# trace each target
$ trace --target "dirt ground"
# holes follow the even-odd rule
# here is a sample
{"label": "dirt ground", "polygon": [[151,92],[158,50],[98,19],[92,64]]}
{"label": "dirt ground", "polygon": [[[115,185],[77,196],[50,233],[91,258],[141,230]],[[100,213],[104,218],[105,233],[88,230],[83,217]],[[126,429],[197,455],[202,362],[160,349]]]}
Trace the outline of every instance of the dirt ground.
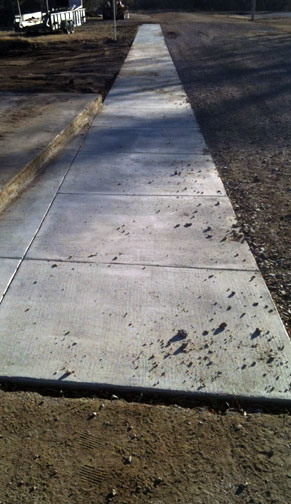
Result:
{"label": "dirt ground", "polygon": [[[142,397],[134,402],[96,398],[72,398],[2,389],[0,393],[0,504],[98,504],[112,502],[118,504],[233,504],[285,504],[291,500],[290,414],[257,409],[226,409],[223,413],[211,407],[180,407],[173,405],[144,404]],[[291,21],[269,20],[255,23],[219,16],[175,13],[139,14],[119,24],[119,44],[112,43],[112,26],[94,19],[71,36],[61,34],[41,37],[16,37],[10,32],[0,33],[0,89],[4,91],[100,92],[106,95],[129,49],[139,22],[160,22],[173,58],[187,93],[240,220],[242,228],[252,248],[287,328],[291,328],[290,287],[291,162],[290,111],[291,89]]]}
{"label": "dirt ground", "polygon": [[224,414],[201,408],[183,408],[176,405],[169,406],[128,403],[122,400],[52,397],[22,392],[7,393],[0,391],[1,410],[0,425],[0,453],[2,459],[0,477],[0,503],[7,504],[53,503],[58,504],[76,503],[97,504],[105,503],[128,504],[138,503],[143,504],[230,504],[234,503],[265,504],[287,504],[291,495],[290,418],[287,414],[269,415],[259,411],[255,413],[228,411]]}
{"label": "dirt ground", "polygon": [[19,92],[57,92],[100,93],[105,97],[122,65],[135,36],[138,24],[129,20],[118,24],[118,44],[113,39],[113,28],[111,23],[92,18],[84,25],[76,30],[74,34],[70,35],[62,33],[29,36],[8,31],[0,32],[0,91]]}

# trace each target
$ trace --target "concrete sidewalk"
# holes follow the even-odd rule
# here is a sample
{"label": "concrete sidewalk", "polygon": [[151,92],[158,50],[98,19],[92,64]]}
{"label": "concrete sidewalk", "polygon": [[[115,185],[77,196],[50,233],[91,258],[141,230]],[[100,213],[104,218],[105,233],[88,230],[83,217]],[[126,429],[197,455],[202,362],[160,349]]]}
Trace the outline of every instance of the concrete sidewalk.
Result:
{"label": "concrete sidewalk", "polygon": [[[37,183],[0,216],[0,267],[3,271],[2,289],[5,293],[0,312],[1,379],[65,387],[111,387],[116,391],[120,389],[244,398],[291,401],[290,370],[291,344],[254,259],[239,229],[233,210],[181,85],[158,25],[144,25],[140,29],[124,66],[106,101],[103,113],[96,118],[80,149],[73,153],[69,151],[54,168],[55,177],[46,176],[43,199],[47,198],[45,206],[40,204]],[[31,225],[24,227],[22,216],[26,213]],[[17,272],[11,281],[12,269]]]}
{"label": "concrete sidewalk", "polygon": [[22,189],[35,175],[39,169],[72,139],[75,134],[79,133],[84,126],[91,123],[102,103],[101,96],[67,93],[50,94],[46,93],[15,93],[1,92],[0,97],[0,207],[4,205]]}

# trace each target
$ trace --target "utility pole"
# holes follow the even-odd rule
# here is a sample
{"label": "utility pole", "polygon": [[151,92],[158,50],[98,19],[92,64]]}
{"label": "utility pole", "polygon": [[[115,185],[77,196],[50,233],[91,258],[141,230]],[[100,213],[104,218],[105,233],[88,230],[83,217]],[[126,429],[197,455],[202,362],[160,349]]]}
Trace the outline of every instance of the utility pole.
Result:
{"label": "utility pole", "polygon": [[256,0],[252,0],[251,3],[251,21],[254,21],[255,20],[256,4]]}
{"label": "utility pole", "polygon": [[116,18],[116,0],[112,0],[113,2],[113,13],[114,29],[114,40],[117,41],[117,35]]}
{"label": "utility pole", "polygon": [[20,18],[22,17],[22,14],[19,0],[17,0],[18,9]]}

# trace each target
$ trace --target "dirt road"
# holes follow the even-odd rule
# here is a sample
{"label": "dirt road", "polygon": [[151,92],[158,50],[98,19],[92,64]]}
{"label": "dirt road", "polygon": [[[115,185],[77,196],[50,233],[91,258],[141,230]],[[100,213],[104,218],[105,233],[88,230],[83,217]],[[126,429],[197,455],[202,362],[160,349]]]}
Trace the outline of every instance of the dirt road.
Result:
{"label": "dirt road", "polygon": [[[2,462],[0,476],[0,500],[2,504],[54,503],[99,504],[109,502],[120,504],[212,503],[285,504],[291,496],[290,417],[287,412],[277,415],[256,408],[244,412],[238,404],[235,412],[223,404],[223,412],[212,408],[166,406],[155,404],[144,404],[141,396],[133,402],[95,398],[67,398],[50,394],[42,396],[34,392],[15,392],[2,390],[0,394],[0,453]],[[161,22],[172,55],[202,129],[235,207],[242,226],[275,299],[286,326],[290,328],[290,122],[291,70],[290,61],[291,35],[289,25],[276,21],[265,21],[251,25],[245,21],[213,16],[174,13],[137,16],[119,26],[121,42],[117,49],[112,40],[111,26],[94,21],[71,37],[63,35],[18,39],[11,51],[7,53],[7,44],[13,39],[12,34],[3,34],[0,74],[0,85],[3,90],[101,92],[105,95],[121,65],[140,22]]]}

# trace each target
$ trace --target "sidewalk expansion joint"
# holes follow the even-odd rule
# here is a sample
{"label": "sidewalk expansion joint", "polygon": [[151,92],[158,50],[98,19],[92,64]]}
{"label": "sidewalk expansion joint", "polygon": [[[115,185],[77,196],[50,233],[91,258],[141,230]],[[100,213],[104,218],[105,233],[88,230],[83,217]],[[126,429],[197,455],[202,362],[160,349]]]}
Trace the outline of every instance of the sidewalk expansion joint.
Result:
{"label": "sidewalk expansion joint", "polygon": [[[14,279],[17,274],[19,269],[27,254],[36,237],[40,230],[50,210],[58,194],[58,190],[62,185],[68,173],[78,154],[82,146],[81,142],[74,155],[69,163],[68,167],[60,183],[58,188],[55,193],[43,217],[42,218],[40,223],[28,245],[23,255],[19,260],[19,262],[9,282],[4,291],[0,300],[0,305],[1,305]],[[86,137],[86,135],[84,135],[83,142]]]}
{"label": "sidewalk expansion joint", "polygon": [[[160,129],[169,131],[178,132],[180,133],[181,129],[179,126],[173,127],[167,125],[167,127],[161,127],[157,125],[142,127],[134,125],[134,130],[137,131],[144,131],[142,132],[153,131],[159,132],[162,130]],[[123,126],[107,126],[105,122],[103,122],[102,118],[98,118],[96,124],[92,126],[90,131],[95,130],[101,129],[105,129],[105,127],[109,134],[113,134],[115,130],[123,129]],[[194,133],[201,133],[200,127],[194,126],[183,126],[183,130],[189,132],[187,131],[191,131]],[[95,133],[96,134],[100,133],[97,130]]]}
{"label": "sidewalk expansion joint", "polygon": [[[118,154],[123,155],[132,155],[132,154],[136,155],[140,154],[147,155],[169,155],[169,152],[156,152],[154,149],[153,151],[149,150],[143,150],[139,151],[137,150],[131,151],[127,151],[120,149],[122,150],[118,150]],[[210,155],[210,153],[209,152],[205,153],[203,150],[196,152],[189,152],[175,151],[170,153],[174,156],[177,155],[181,156],[198,155],[196,156]],[[87,149],[85,147],[82,154],[87,153],[85,154],[90,155],[91,151],[91,149]]]}
{"label": "sidewalk expansion joint", "polygon": [[0,259],[18,260],[22,260],[23,258],[23,256],[12,256],[0,255]]}
{"label": "sidewalk expansion joint", "polygon": [[67,192],[59,191],[57,195],[69,195],[73,196],[75,195],[102,196],[133,197],[148,197],[152,198],[159,197],[164,197],[168,198],[171,197],[176,199],[179,198],[202,198],[200,197],[209,198],[213,198],[211,199],[220,198],[229,199],[226,194],[221,194],[209,195],[201,193],[199,194],[181,194],[183,193],[175,194],[170,193],[168,194],[158,194],[152,193],[154,194],[136,193],[108,193],[89,191],[71,192]]}
{"label": "sidewalk expansion joint", "polygon": [[173,265],[169,264],[165,265],[152,263],[138,263],[116,262],[94,261],[62,259],[58,258],[43,258],[25,257],[26,262],[27,261],[44,262],[48,263],[83,264],[87,264],[109,266],[124,266],[151,268],[166,268],[179,270],[180,269],[187,270],[228,271],[251,273],[258,273],[261,271],[257,268],[249,268],[245,269],[241,268],[234,268],[219,266],[193,266]]}

